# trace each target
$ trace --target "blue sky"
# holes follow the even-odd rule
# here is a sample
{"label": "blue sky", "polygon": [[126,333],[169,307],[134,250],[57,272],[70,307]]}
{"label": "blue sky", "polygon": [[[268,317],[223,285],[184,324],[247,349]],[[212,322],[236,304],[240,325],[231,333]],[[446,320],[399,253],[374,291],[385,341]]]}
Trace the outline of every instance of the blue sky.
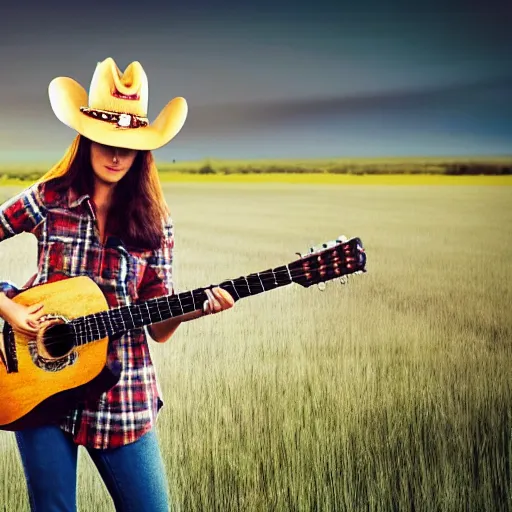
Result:
{"label": "blue sky", "polygon": [[247,5],[228,1],[166,2],[100,2],[74,3],[48,0],[44,5],[17,1],[15,6],[0,7],[0,61],[2,68],[0,84],[0,157],[4,162],[54,160],[62,154],[75,133],[55,119],[48,100],[47,86],[55,76],[71,76],[88,89],[96,62],[111,55],[123,70],[132,60],[139,60],[148,74],[150,92],[149,115],[151,121],[172,97],[184,96],[189,104],[189,118],[177,138],[154,154],[158,160],[216,158],[283,158],[365,156],[511,154],[512,131],[512,9],[509,2],[366,2],[361,4],[323,1],[300,3],[289,0],[261,1]]}

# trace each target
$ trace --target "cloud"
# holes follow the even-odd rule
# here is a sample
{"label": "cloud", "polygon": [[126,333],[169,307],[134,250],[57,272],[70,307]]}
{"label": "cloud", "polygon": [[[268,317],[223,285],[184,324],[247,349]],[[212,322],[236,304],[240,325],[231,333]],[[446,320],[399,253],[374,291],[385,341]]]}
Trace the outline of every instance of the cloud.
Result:
{"label": "cloud", "polygon": [[[250,103],[229,103],[195,107],[190,105],[189,115],[183,135],[184,138],[199,136],[235,134],[241,130],[246,132],[268,127],[284,127],[303,122],[326,122],[333,120],[396,111],[401,113],[439,107],[453,108],[460,104],[474,108],[479,105],[485,110],[486,102],[491,102],[494,95],[499,95],[508,100],[508,105],[512,104],[512,76],[470,83],[461,83],[434,87],[398,90],[393,92],[332,97],[315,97],[307,99],[284,101],[265,101]],[[511,108],[504,104],[502,108]]]}

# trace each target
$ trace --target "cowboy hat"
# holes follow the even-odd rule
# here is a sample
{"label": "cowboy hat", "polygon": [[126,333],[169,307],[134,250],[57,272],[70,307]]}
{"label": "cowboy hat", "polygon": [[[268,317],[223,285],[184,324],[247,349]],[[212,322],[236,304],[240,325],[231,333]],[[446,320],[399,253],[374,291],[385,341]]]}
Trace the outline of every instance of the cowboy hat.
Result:
{"label": "cowboy hat", "polygon": [[57,77],[49,83],[49,96],[52,109],[59,120],[79,133],[95,142],[111,146],[140,150],[154,150],[166,144],[181,130],[187,116],[188,108],[186,100],[181,97],[176,97],[167,104],[151,125],[147,118],[148,94],[148,79],[140,63],[135,60],[121,73],[114,60],[110,57],[97,64],[90,86],[89,96],[80,84],[68,77]]}

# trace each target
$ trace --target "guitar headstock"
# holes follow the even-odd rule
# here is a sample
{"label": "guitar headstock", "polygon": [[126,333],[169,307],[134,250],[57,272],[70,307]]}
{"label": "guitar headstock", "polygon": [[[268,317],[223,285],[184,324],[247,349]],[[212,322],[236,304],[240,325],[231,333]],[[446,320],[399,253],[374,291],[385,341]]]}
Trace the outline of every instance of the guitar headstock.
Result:
{"label": "guitar headstock", "polygon": [[340,236],[338,239],[325,243],[318,247],[311,247],[308,253],[304,254],[297,253],[301,258],[289,264],[290,273],[294,282],[304,287],[308,287],[315,284],[321,285],[327,281],[339,278],[343,282],[349,274],[357,274],[366,272],[366,254],[364,248],[360,239],[356,237],[348,240],[345,236]]}

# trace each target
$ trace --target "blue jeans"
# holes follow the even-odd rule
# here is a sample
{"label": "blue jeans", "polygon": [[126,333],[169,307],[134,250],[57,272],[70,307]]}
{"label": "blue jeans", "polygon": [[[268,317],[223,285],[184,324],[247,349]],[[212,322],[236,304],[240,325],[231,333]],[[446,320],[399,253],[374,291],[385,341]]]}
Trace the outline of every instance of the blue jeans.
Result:
{"label": "blue jeans", "polygon": [[[77,462],[78,448],[69,435],[56,426],[47,426],[15,432],[26,478],[31,510],[35,512],[76,512]],[[154,431],[149,431],[137,441],[119,448],[108,450],[87,449],[103,480],[112,498],[117,511],[150,512],[168,512],[167,481],[158,443]]]}

